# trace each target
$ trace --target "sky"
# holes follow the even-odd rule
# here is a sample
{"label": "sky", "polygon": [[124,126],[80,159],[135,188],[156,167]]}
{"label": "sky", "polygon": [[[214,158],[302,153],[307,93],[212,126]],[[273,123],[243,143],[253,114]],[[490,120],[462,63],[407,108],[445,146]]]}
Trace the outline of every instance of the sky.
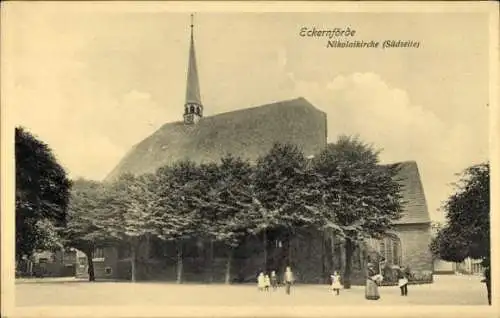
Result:
{"label": "sky", "polygon": [[[200,12],[195,15],[195,40],[201,91],[205,116],[302,96],[328,115],[328,140],[333,143],[340,134],[356,135],[381,151],[380,158],[383,163],[412,160],[418,163],[432,220],[442,221],[444,214],[437,209],[453,190],[451,183],[457,180],[456,174],[468,166],[488,160],[489,65],[487,16],[481,13],[226,13]],[[49,145],[60,162],[72,178],[82,177],[99,180],[106,176],[132,146],[151,134],[165,123],[181,120],[185,93],[189,36],[190,12],[80,11],[71,6],[48,9],[32,5],[10,12],[3,35],[6,64],[2,75],[4,86],[3,102],[13,123],[23,126]],[[303,28],[348,28],[357,30],[353,40],[376,41],[393,40],[420,41],[419,48],[365,49],[326,48],[326,38],[300,37],[299,32]]]}

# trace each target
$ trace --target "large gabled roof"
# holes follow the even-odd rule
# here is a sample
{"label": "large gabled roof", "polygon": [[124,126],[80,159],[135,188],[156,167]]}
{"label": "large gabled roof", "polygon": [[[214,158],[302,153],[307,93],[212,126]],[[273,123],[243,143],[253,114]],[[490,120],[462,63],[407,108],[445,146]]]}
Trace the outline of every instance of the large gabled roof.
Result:
{"label": "large gabled roof", "polygon": [[243,109],[202,118],[195,125],[186,125],[182,122],[167,123],[154,133],[133,147],[126,155],[112,172],[107,176],[106,180],[111,180],[123,173],[141,174],[153,172],[161,166],[171,164],[179,160],[189,159],[197,163],[215,161],[219,160],[221,156],[229,153],[253,161],[268,151],[275,142],[296,144],[301,147],[306,155],[317,153],[323,149],[326,144],[326,114],[316,108],[303,97],[290,100],[282,101],[261,106]]}

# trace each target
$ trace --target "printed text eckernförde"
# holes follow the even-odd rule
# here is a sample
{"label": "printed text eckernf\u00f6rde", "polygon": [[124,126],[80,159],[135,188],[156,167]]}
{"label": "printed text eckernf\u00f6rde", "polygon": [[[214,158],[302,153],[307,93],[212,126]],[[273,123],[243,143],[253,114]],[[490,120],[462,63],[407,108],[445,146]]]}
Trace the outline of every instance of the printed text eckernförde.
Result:
{"label": "printed text eckernf\u00f6rde", "polygon": [[367,41],[363,40],[356,40],[352,38],[356,35],[356,30],[349,27],[343,28],[319,29],[315,27],[310,28],[306,27],[301,27],[299,34],[302,38],[303,37],[327,38],[326,47],[329,48],[399,48],[420,48],[420,41],[393,39],[386,39],[381,41],[375,40],[371,40]]}

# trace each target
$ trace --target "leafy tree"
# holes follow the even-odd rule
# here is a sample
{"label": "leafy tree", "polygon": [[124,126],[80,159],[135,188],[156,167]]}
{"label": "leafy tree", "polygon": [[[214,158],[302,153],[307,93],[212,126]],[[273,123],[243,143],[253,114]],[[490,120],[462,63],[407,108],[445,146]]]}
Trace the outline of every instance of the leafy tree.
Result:
{"label": "leafy tree", "polygon": [[81,251],[86,255],[88,266],[89,281],[95,281],[94,265],[92,259],[95,248],[107,244],[110,238],[107,227],[103,226],[102,220],[108,219],[106,207],[106,189],[100,182],[81,179],[77,179],[73,184],[67,218],[66,226],[61,231],[65,246],[75,248]]}
{"label": "leafy tree", "polygon": [[109,195],[106,206],[109,210],[106,219],[101,220],[101,224],[106,227],[111,238],[120,242],[126,242],[130,250],[131,274],[131,281],[136,282],[136,267],[138,250],[142,241],[150,235],[154,235],[156,231],[153,225],[154,223],[153,217],[155,214],[156,194],[153,190],[153,175],[145,175],[137,177],[130,174],[124,174],[109,186]]}
{"label": "leafy tree", "polygon": [[179,161],[171,167],[166,166],[157,170],[154,181],[155,187],[156,198],[153,205],[153,212],[151,222],[153,231],[152,234],[165,241],[175,241],[177,252],[177,283],[181,283],[183,274],[183,246],[186,240],[193,237],[200,232],[201,218],[199,212],[200,199],[203,195],[204,190],[203,185],[203,177],[199,168],[192,161]]}
{"label": "leafy tree", "polygon": [[[226,283],[230,283],[230,273],[233,253],[235,248],[239,246],[242,240],[247,234],[247,225],[241,221],[251,208],[252,198],[250,194],[252,168],[249,163],[239,158],[228,155],[221,158],[220,164],[209,164],[200,166],[203,176],[205,190],[198,206],[199,212],[203,220],[201,228],[202,233],[208,236],[211,242],[222,242],[228,246],[229,250],[226,268]],[[210,262],[213,263],[213,244],[211,244],[211,252]]]}
{"label": "leafy tree", "polygon": [[345,261],[344,288],[350,288],[351,267],[353,252],[357,243],[368,237],[379,238],[391,228],[394,221],[401,217],[402,204],[400,191],[401,186],[396,177],[399,170],[397,165],[385,166],[379,165],[378,152],[370,146],[353,137],[341,136],[336,143],[327,145],[326,149],[313,160],[316,181],[313,185],[315,189],[321,191],[321,198],[313,208],[318,214],[322,215],[323,223],[322,228],[329,230],[343,239],[346,257]]}
{"label": "leafy tree", "polygon": [[438,231],[437,235],[431,243],[431,252],[445,261],[460,262],[469,257],[473,259],[482,259],[485,266],[489,266],[490,258],[490,183],[489,163],[482,163],[470,167],[464,170],[461,175],[459,180],[455,185],[456,190],[443,205],[446,212],[446,224]]}
{"label": "leafy tree", "polygon": [[66,172],[56,159],[48,145],[39,140],[23,128],[17,127],[15,131],[16,192],[16,260],[20,260],[24,256],[30,256],[34,251],[54,246],[54,240],[58,240],[54,230],[59,227],[64,226],[69,198],[71,183],[67,177]]}
{"label": "leafy tree", "polygon": [[295,229],[300,228],[311,227],[318,223],[317,214],[312,209],[305,209],[312,195],[309,191],[310,176],[308,172],[308,160],[297,146],[289,144],[275,144],[271,150],[264,156],[258,159],[253,176],[253,207],[248,214],[247,221],[250,230],[252,234],[262,235],[264,255],[264,268],[267,268],[268,262],[267,252],[268,234],[272,233],[286,242],[285,245],[290,252],[290,240]]}
{"label": "leafy tree", "polygon": [[40,238],[39,243],[36,250],[55,250],[63,248],[63,240],[60,235],[59,228],[56,227],[53,222],[48,219],[42,219],[35,222],[34,233],[36,237]]}

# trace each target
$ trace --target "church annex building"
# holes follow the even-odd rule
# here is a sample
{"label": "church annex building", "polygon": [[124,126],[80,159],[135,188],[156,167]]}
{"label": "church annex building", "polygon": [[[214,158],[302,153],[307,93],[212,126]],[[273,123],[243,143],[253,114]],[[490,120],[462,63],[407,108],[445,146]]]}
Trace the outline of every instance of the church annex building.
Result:
{"label": "church annex building", "polygon": [[[133,147],[110,173],[105,180],[113,180],[123,173],[141,174],[153,172],[158,168],[187,158],[198,163],[216,161],[224,154],[232,153],[252,161],[264,154],[276,143],[292,143],[301,147],[306,156],[315,155],[327,145],[327,116],[304,98],[281,101],[255,107],[204,117],[204,106],[201,98],[192,23],[191,32],[185,106],[178,109],[183,112],[183,121],[167,123],[151,135]],[[417,163],[413,161],[402,162],[398,179],[403,180],[404,215],[395,225],[395,230],[382,240],[368,240],[365,248],[358,248],[353,255],[353,284],[362,283],[367,254],[374,252],[384,258],[388,264],[409,266],[419,281],[432,283],[433,259],[429,249],[431,238],[431,224]],[[322,283],[332,269],[342,270],[342,261],[345,256],[341,243],[335,242],[333,237],[312,236],[295,238],[289,252],[294,256],[292,266],[299,283]],[[176,264],[174,247],[148,240],[137,259],[137,279],[174,281],[176,277]],[[96,278],[130,279],[130,259],[127,250],[119,247],[96,249],[95,270]],[[260,262],[263,251],[250,241],[234,257],[234,263],[231,273],[231,281],[236,282],[254,281],[258,271],[262,270]],[[195,242],[192,248],[186,251],[184,263],[184,281],[206,281],[202,269],[206,268],[204,242]],[[224,282],[225,254],[216,248],[211,281]],[[269,257],[280,274],[285,264],[278,260],[280,242],[269,242]],[[325,247],[329,239],[331,244]],[[87,274],[82,270],[81,275]]]}

